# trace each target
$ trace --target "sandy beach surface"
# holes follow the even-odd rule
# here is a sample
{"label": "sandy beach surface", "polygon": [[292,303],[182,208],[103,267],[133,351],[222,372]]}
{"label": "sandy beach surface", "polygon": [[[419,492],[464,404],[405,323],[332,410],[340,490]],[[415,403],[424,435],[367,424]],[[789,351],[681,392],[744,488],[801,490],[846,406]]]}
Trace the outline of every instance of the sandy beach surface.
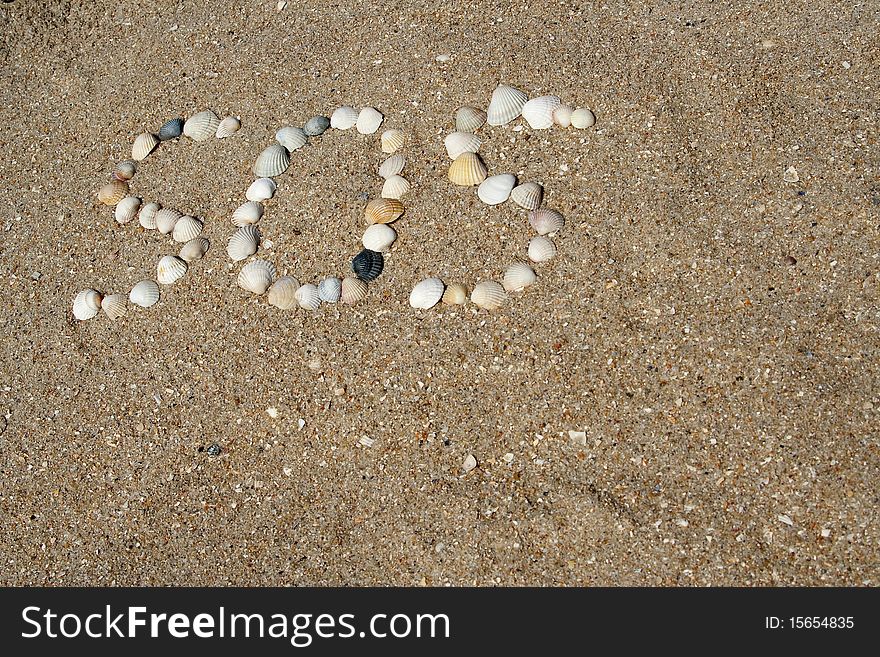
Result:
{"label": "sandy beach surface", "polygon": [[[275,1],[48,2],[0,4],[0,178],[0,267],[3,283],[0,350],[0,548],[2,583],[14,585],[877,585],[880,268],[877,4],[837,2],[604,2],[290,3],[279,13]],[[345,104],[375,106],[408,135],[406,176],[413,184],[385,272],[360,305],[283,312],[240,289],[225,251],[232,209],[243,202],[254,158],[281,125],[296,125]],[[466,306],[415,311],[406,303],[411,286],[428,275],[468,283],[494,278],[523,253],[531,232],[520,209],[482,205],[472,190],[450,186],[443,142],[459,105],[485,106],[499,81],[595,110],[597,124],[590,130],[483,128],[481,153],[492,172],[510,171],[545,185],[545,203],[566,215],[555,260],[539,268],[539,281],[493,313]],[[365,194],[378,195],[379,137],[330,130],[295,155],[259,227],[272,245],[260,254],[304,282],[344,271],[360,245]],[[241,117],[243,128],[230,139],[165,144],[139,167],[131,193],[202,216],[212,250],[150,310],[133,309],[121,320],[74,321],[70,302],[83,287],[125,293],[175,247],[155,232],[117,223],[95,194],[139,133],[206,108]]]}

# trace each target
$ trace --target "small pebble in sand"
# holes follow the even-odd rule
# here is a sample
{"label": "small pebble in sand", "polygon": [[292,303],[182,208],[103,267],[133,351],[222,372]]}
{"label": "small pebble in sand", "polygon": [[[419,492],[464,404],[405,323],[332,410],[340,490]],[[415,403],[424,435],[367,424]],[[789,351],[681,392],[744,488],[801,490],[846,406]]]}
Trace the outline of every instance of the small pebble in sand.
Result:
{"label": "small pebble in sand", "polygon": [[791,255],[787,255],[784,259],[785,264],[789,266],[793,266],[797,264],[797,260],[792,256]]}
{"label": "small pebble in sand", "polygon": [[303,429],[306,423],[304,419],[300,418],[298,421],[298,429],[301,430]]}
{"label": "small pebble in sand", "polygon": [[508,463],[511,463],[514,459],[514,454],[509,452],[503,456],[503,460]]}
{"label": "small pebble in sand", "polygon": [[209,456],[220,456],[222,449],[219,444],[213,443],[206,450]]}
{"label": "small pebble in sand", "polygon": [[272,418],[275,419],[279,416],[279,412],[277,408],[273,407],[270,407],[266,409],[267,414]]}
{"label": "small pebble in sand", "polygon": [[831,529],[827,528],[823,528],[821,531],[821,536],[824,538],[829,538],[831,534]]}
{"label": "small pebble in sand", "polygon": [[470,453],[465,459],[462,465],[462,469],[466,474],[476,468],[477,464],[476,458]]}
{"label": "small pebble in sand", "polygon": [[568,433],[571,440],[581,445],[586,445],[586,432],[580,431],[569,430]]}
{"label": "small pebble in sand", "polygon": [[435,57],[437,62],[441,63],[445,63],[450,61],[451,57],[451,55],[447,54],[440,54]]}
{"label": "small pebble in sand", "polygon": [[792,183],[799,182],[800,179],[797,171],[794,166],[790,166],[789,168],[785,170],[783,178],[785,182]]}
{"label": "small pebble in sand", "polygon": [[278,2],[277,1],[276,10],[279,13],[284,10],[288,3],[288,2],[284,0],[282,0]]}
{"label": "small pebble in sand", "polygon": [[788,515],[784,514],[779,514],[777,518],[781,522],[789,526],[793,526],[794,523],[792,519]]}

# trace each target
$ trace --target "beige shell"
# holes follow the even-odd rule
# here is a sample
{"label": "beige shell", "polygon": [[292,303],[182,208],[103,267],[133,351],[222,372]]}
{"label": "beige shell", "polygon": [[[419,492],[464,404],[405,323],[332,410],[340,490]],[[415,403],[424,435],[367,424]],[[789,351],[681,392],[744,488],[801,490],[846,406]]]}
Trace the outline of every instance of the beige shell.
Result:
{"label": "beige shell", "polygon": [[505,85],[499,85],[494,91],[487,112],[487,121],[489,125],[496,126],[504,125],[516,119],[521,113],[523,107],[528,100],[527,94],[515,88]]}
{"label": "beige shell", "polygon": [[274,280],[276,275],[276,270],[273,264],[265,260],[257,259],[245,265],[241,270],[238,277],[238,285],[244,289],[254,294],[259,295],[265,293]]}
{"label": "beige shell", "polygon": [[268,302],[272,305],[283,310],[288,310],[293,308],[297,305],[296,292],[300,286],[299,282],[295,278],[287,276],[281,276],[271,286],[268,291]]}
{"label": "beige shell", "polygon": [[477,193],[480,200],[489,205],[496,205],[505,202],[510,196],[511,192],[516,185],[516,177],[512,174],[505,174],[492,175],[487,178],[479,185]]}
{"label": "beige shell", "polygon": [[157,283],[165,285],[172,284],[184,276],[188,267],[186,262],[177,256],[167,255],[160,260],[157,266]]}
{"label": "beige shell", "polygon": [[277,190],[277,184],[270,178],[260,178],[251,183],[246,192],[246,198],[250,201],[261,202],[272,198]]}
{"label": "beige shell", "polygon": [[396,129],[385,130],[381,136],[381,149],[383,153],[392,154],[401,148],[405,142],[405,134],[402,130]]}
{"label": "beige shell", "polygon": [[486,179],[487,169],[477,153],[464,152],[452,164],[449,169],[448,176],[450,181],[454,184],[462,186],[470,186],[477,185]]}
{"label": "beige shell", "polygon": [[179,243],[185,243],[197,237],[201,234],[203,227],[203,222],[198,219],[191,216],[186,215],[179,218],[172,231],[172,238]]}
{"label": "beige shell", "polygon": [[180,212],[171,208],[163,208],[157,211],[155,218],[156,229],[162,234],[165,235],[171,234],[176,223],[182,215]]}
{"label": "beige shell", "polygon": [[341,299],[343,303],[352,305],[360,301],[366,297],[368,289],[367,283],[360,279],[355,277],[347,277],[342,280],[341,287]]}
{"label": "beige shell", "polygon": [[460,132],[474,132],[486,123],[487,115],[485,111],[469,106],[463,106],[457,110],[455,119],[456,121],[456,130]]}
{"label": "beige shell", "polygon": [[239,261],[243,260],[257,252],[261,237],[257,228],[251,225],[245,225],[238,229],[230,238],[227,247],[227,252],[230,258],[234,261]]}
{"label": "beige shell", "polygon": [[466,302],[468,295],[468,290],[463,284],[457,283],[448,285],[442,297],[442,302],[446,305],[460,305]]}
{"label": "beige shell", "polygon": [[552,209],[542,208],[529,213],[529,222],[532,227],[538,234],[542,236],[558,232],[564,225],[565,221],[563,215],[557,211]]}
{"label": "beige shell", "polygon": [[516,204],[525,209],[530,210],[534,210],[540,207],[543,197],[543,188],[539,183],[529,182],[516,186],[511,192],[510,197]]}
{"label": "beige shell", "polygon": [[241,127],[241,121],[236,117],[230,116],[223,119],[219,124],[215,132],[215,136],[222,139],[230,136],[237,132]]}
{"label": "beige shell", "polygon": [[280,175],[286,171],[290,162],[289,153],[284,147],[277,143],[269,146],[258,155],[253,167],[253,173],[259,177],[267,177],[271,178]]}
{"label": "beige shell", "polygon": [[101,308],[112,321],[125,315],[127,310],[127,297],[123,294],[112,294],[104,297],[101,303]]}
{"label": "beige shell", "polygon": [[388,251],[393,243],[397,238],[397,233],[390,225],[377,223],[369,226],[365,231],[362,238],[362,243],[365,248],[373,251],[382,252]]}
{"label": "beige shell", "polygon": [[473,134],[468,132],[461,132],[458,131],[448,134],[444,140],[444,144],[448,155],[450,159],[454,160],[464,153],[475,153],[479,150],[481,143],[480,138]]}
{"label": "beige shell", "polygon": [[503,286],[506,291],[515,291],[520,290],[536,282],[537,277],[533,269],[527,264],[523,262],[515,262],[506,269],[503,279]]}
{"label": "beige shell", "polygon": [[361,134],[367,135],[375,133],[380,126],[384,118],[380,112],[374,108],[370,107],[363,107],[360,112],[356,124],[357,131]]}
{"label": "beige shell", "polygon": [[553,122],[561,127],[566,128],[571,125],[571,119],[573,111],[572,107],[563,103],[553,111]]}
{"label": "beige shell", "polygon": [[121,224],[126,224],[133,220],[137,213],[141,205],[141,199],[134,196],[127,196],[120,201],[116,206],[114,212],[116,221]]}
{"label": "beige shell", "polygon": [[336,109],[331,115],[330,120],[330,124],[333,129],[346,130],[354,126],[357,122],[359,114],[358,110],[349,106],[343,106]]}
{"label": "beige shell", "polygon": [[215,136],[220,123],[219,117],[212,110],[207,110],[197,113],[192,116],[184,123],[183,134],[198,142],[205,141]]}
{"label": "beige shell", "polygon": [[367,205],[365,211],[365,217],[368,224],[385,224],[395,222],[403,213],[405,208],[399,200],[381,198],[370,201]]}
{"label": "beige shell", "polygon": [[429,309],[439,303],[444,293],[444,285],[441,279],[437,278],[427,278],[416,284],[412,290],[409,297],[409,302],[410,306],[416,309]]}
{"label": "beige shell", "polygon": [[149,280],[143,280],[134,285],[129,294],[129,300],[132,304],[147,308],[157,303],[160,298],[160,289],[156,282]]}
{"label": "beige shell", "polygon": [[137,167],[136,162],[132,160],[125,160],[118,163],[115,168],[113,174],[113,178],[120,181],[126,182],[132,179],[136,173]]}
{"label": "beige shell", "polygon": [[78,293],[73,302],[73,314],[77,320],[84,321],[93,318],[99,311],[101,307],[102,295],[94,289],[85,289]]}
{"label": "beige shell", "polygon": [[188,263],[196,261],[202,258],[208,252],[210,245],[210,241],[203,237],[197,237],[183,244],[179,253],[179,257]]}
{"label": "beige shell", "polygon": [[543,236],[539,236],[531,239],[528,246],[528,256],[531,261],[538,263],[547,262],[553,259],[556,254],[556,248],[554,243],[548,238]]}
{"label": "beige shell", "polygon": [[591,127],[595,124],[595,114],[589,109],[582,108],[574,111],[570,116],[572,126],[579,129],[583,129]]}
{"label": "beige shell", "polygon": [[98,192],[98,198],[101,203],[110,206],[114,206],[120,201],[127,196],[129,187],[126,182],[118,180],[113,180],[100,188]]}
{"label": "beige shell", "polygon": [[530,126],[534,129],[547,129],[552,127],[554,122],[553,115],[554,111],[561,105],[561,100],[555,96],[548,95],[534,98],[525,103],[521,111],[523,117]]}
{"label": "beige shell", "polygon": [[303,284],[296,292],[296,299],[299,306],[304,309],[309,310],[315,310],[321,305],[321,301],[317,286],[310,284]]}
{"label": "beige shell", "polygon": [[288,152],[292,152],[298,150],[308,143],[308,137],[304,131],[298,127],[285,126],[277,131],[275,137],[279,144],[283,146]]}
{"label": "beige shell", "polygon": [[398,153],[393,155],[385,160],[379,168],[378,172],[381,177],[387,179],[393,176],[401,173],[405,165],[406,161],[405,157],[401,154]]}
{"label": "beige shell", "polygon": [[158,203],[150,202],[142,206],[138,215],[139,222],[142,227],[149,230],[156,230],[156,216],[161,207]]}
{"label": "beige shell", "polygon": [[499,283],[492,281],[484,281],[476,284],[471,294],[471,301],[476,305],[481,308],[489,310],[494,310],[500,307],[506,299],[507,295],[504,289]]}
{"label": "beige shell", "polygon": [[247,201],[238,207],[232,214],[232,223],[237,226],[241,227],[247,225],[256,224],[263,217],[264,211],[262,204],[252,201]]}
{"label": "beige shell", "polygon": [[142,161],[159,145],[160,141],[157,136],[151,133],[142,133],[136,138],[132,147],[132,159],[136,161]]}
{"label": "beige shell", "polygon": [[406,179],[399,175],[394,175],[385,180],[381,193],[381,198],[400,199],[411,189],[411,185]]}

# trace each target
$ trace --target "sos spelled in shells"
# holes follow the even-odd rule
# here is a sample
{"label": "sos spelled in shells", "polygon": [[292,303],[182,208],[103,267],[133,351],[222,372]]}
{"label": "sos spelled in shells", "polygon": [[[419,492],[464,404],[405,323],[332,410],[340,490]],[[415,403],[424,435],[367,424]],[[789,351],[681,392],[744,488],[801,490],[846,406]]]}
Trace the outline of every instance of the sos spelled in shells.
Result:
{"label": "sos spelled in shells", "polygon": [[543,197],[543,188],[539,183],[529,182],[516,186],[511,192],[510,197],[516,204],[525,209],[530,210],[534,210],[540,207]]}
{"label": "sos spelled in shells", "polygon": [[443,295],[444,289],[444,283],[438,278],[429,278],[421,281],[415,285],[409,296],[409,303],[411,307],[418,309],[428,309],[439,303]]}
{"label": "sos spelled in shells", "polygon": [[411,188],[410,184],[406,179],[399,175],[393,175],[384,182],[381,194],[381,198],[399,199],[407,193]]}
{"label": "sos spelled in shells", "polygon": [[92,318],[97,314],[101,307],[102,295],[94,289],[87,289],[78,293],[74,299],[73,304],[73,314],[77,320],[84,321]]}
{"label": "sos spelled in shells", "polygon": [[346,277],[341,284],[341,301],[349,305],[354,304],[365,298],[368,290],[368,286],[366,282],[358,278],[350,277]]}
{"label": "sos spelled in shells", "polygon": [[403,131],[398,129],[389,129],[382,133],[381,140],[381,149],[383,153],[391,154],[400,149],[403,145],[405,141],[405,135]]}
{"label": "sos spelled in shells", "polygon": [[183,245],[179,253],[179,257],[188,263],[201,259],[208,251],[210,244],[209,240],[203,237],[197,237],[190,240]]}
{"label": "sos spelled in shells", "polygon": [[299,283],[295,278],[287,276],[281,276],[271,286],[268,291],[268,302],[279,309],[286,310],[293,308],[297,303],[296,292],[300,287]]}
{"label": "sos spelled in shells", "polygon": [[371,250],[375,252],[383,252],[389,250],[394,241],[397,239],[397,233],[392,227],[386,224],[371,224],[365,231],[362,238],[362,243],[365,249]]}
{"label": "sos spelled in shells", "polygon": [[239,228],[230,238],[227,247],[227,252],[230,258],[234,261],[239,261],[244,260],[258,251],[261,236],[257,228],[251,225],[246,225]]}
{"label": "sos spelled in shells", "polygon": [[107,316],[112,320],[118,319],[126,314],[127,308],[127,297],[123,294],[115,294],[106,296],[102,299],[101,306]]}
{"label": "sos spelled in shells", "polygon": [[361,134],[367,135],[375,133],[381,125],[384,117],[379,111],[371,107],[364,107],[360,112],[356,124],[356,129]]}
{"label": "sos spelled in shells", "polygon": [[267,177],[271,178],[280,175],[286,171],[290,162],[288,151],[281,145],[276,143],[271,145],[262,151],[257,158],[253,167],[253,173],[259,177]]}
{"label": "sos spelled in shells", "polygon": [[160,141],[156,135],[149,133],[143,133],[136,138],[132,148],[132,159],[136,161],[141,161],[144,159],[159,145]]}
{"label": "sos spelled in shells", "polygon": [[401,173],[405,165],[406,160],[403,155],[398,153],[393,155],[385,160],[379,168],[378,172],[381,177],[387,179]]}
{"label": "sos spelled in shells", "polygon": [[212,110],[206,110],[192,115],[184,124],[183,129],[183,134],[198,142],[205,141],[215,136],[220,123],[219,117]]}
{"label": "sos spelled in shells", "polygon": [[494,310],[500,307],[503,303],[507,296],[503,287],[495,281],[484,281],[477,284],[471,293],[471,301],[479,307],[488,310]]}
{"label": "sos spelled in shells", "polygon": [[532,227],[538,234],[542,236],[558,232],[564,225],[565,221],[563,215],[557,211],[552,209],[542,208],[529,213],[529,222]]}
{"label": "sos spelled in shells", "polygon": [[485,165],[476,153],[466,152],[459,155],[449,168],[448,176],[450,181],[454,184],[462,186],[471,186],[480,184],[486,178],[487,170]]}
{"label": "sos spelled in shells", "polygon": [[522,262],[518,262],[509,266],[505,272],[503,280],[503,286],[505,290],[510,291],[520,290],[536,282],[537,277],[534,271],[528,264]]}
{"label": "sos spelled in shells", "polygon": [[456,113],[456,130],[460,132],[474,132],[486,123],[487,113],[482,110],[469,106],[465,106],[458,109]]}
{"label": "sos spelled in shells", "polygon": [[114,206],[120,201],[127,196],[129,187],[126,182],[114,179],[99,189],[98,194],[98,198],[101,203],[110,206]]}
{"label": "sos spelled in shells", "polygon": [[245,265],[240,272],[238,278],[238,285],[244,289],[254,294],[259,295],[264,294],[274,280],[276,275],[276,271],[274,265],[267,261],[261,259],[257,259]]}
{"label": "sos spelled in shells", "polygon": [[127,196],[120,201],[116,206],[114,211],[116,221],[121,224],[129,223],[136,215],[141,205],[141,199],[134,196]]}
{"label": "sos spelled in shells", "polygon": [[233,212],[232,219],[233,224],[240,227],[257,223],[263,215],[264,210],[261,204],[254,201],[248,201],[241,205]]}
{"label": "sos spelled in shells", "polygon": [[504,125],[515,119],[520,115],[525,104],[528,100],[527,94],[515,88],[505,85],[499,85],[493,92],[487,112],[487,121],[489,125],[496,126]]}
{"label": "sos spelled in shells", "polygon": [[165,285],[172,284],[184,276],[187,270],[187,263],[179,257],[171,255],[167,255],[160,260],[157,266],[157,283]]}
{"label": "sos spelled in shells", "polygon": [[131,290],[129,294],[129,301],[133,304],[145,308],[150,307],[159,301],[160,295],[160,289],[156,282],[149,280],[145,280],[137,283]]}
{"label": "sos spelled in shells", "polygon": [[404,212],[404,206],[398,199],[392,199],[381,198],[374,199],[367,204],[365,211],[365,218],[369,224],[385,224],[393,222],[399,218]]}
{"label": "sos spelled in shells", "polygon": [[185,243],[197,237],[201,234],[203,227],[202,221],[191,216],[185,215],[176,222],[172,231],[172,238],[179,243]]}

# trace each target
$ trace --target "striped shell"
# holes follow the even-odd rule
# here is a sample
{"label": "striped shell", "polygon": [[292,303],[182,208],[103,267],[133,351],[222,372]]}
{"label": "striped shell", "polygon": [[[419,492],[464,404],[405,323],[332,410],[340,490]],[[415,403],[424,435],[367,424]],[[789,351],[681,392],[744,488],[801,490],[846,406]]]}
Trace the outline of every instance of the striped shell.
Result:
{"label": "striped shell", "polygon": [[277,131],[275,137],[279,144],[281,145],[289,152],[297,150],[305,145],[308,141],[308,137],[301,128],[286,126]]}
{"label": "striped shell", "polygon": [[489,125],[496,126],[504,125],[516,119],[521,113],[523,107],[528,100],[527,94],[512,87],[505,85],[499,85],[494,91],[487,112],[487,121]]}
{"label": "striped shell", "polygon": [[320,281],[320,282],[317,288],[320,300],[327,303],[337,303],[341,296],[341,279],[334,277],[327,277]]}
{"label": "striped shell", "polygon": [[254,163],[253,172],[257,177],[274,177],[282,174],[288,168],[290,160],[287,150],[279,144],[272,144],[261,152]]}
{"label": "striped shell", "polygon": [[256,224],[262,217],[264,213],[263,207],[260,203],[253,201],[247,201],[234,210],[232,217],[232,223],[237,226],[241,227],[247,225]]}
{"label": "striped shell", "polygon": [[405,165],[406,161],[405,157],[401,154],[395,154],[383,161],[378,170],[378,174],[383,178],[387,179],[401,173]]}
{"label": "striped shell", "polygon": [[190,117],[185,123],[183,127],[183,134],[197,142],[205,141],[215,136],[220,123],[219,117],[212,110],[206,110],[197,113]]}
{"label": "striped shell", "polygon": [[203,237],[197,237],[183,244],[179,253],[179,257],[188,263],[201,259],[207,252],[210,246],[209,240]]}
{"label": "striped shell", "polygon": [[116,221],[121,224],[126,224],[133,220],[137,213],[141,205],[141,199],[134,196],[127,196],[116,205],[114,213]]}
{"label": "striped shell", "polygon": [[265,260],[257,259],[245,265],[240,272],[237,281],[239,286],[245,290],[257,295],[263,294],[272,284],[276,275],[276,271],[273,264]]}
{"label": "striped shell", "polygon": [[516,204],[525,209],[530,210],[535,210],[540,207],[543,197],[543,188],[539,183],[529,182],[516,186],[511,192],[510,197]]}
{"label": "striped shell", "polygon": [[571,115],[571,125],[576,128],[581,129],[592,127],[595,123],[595,115],[591,110],[582,108],[574,111]]}
{"label": "striped shell", "polygon": [[157,283],[165,285],[172,284],[184,276],[188,267],[186,262],[177,256],[167,255],[160,260],[157,266]]}
{"label": "striped shell", "polygon": [[260,178],[252,182],[247,190],[246,195],[247,200],[257,202],[261,202],[272,198],[277,190],[277,184],[270,178]]}
{"label": "striped shell", "polygon": [[364,107],[358,115],[356,126],[357,131],[361,134],[367,135],[375,133],[380,126],[384,118],[380,112],[374,108],[370,107]]}
{"label": "striped shell", "polygon": [[260,242],[261,236],[257,228],[251,225],[246,225],[239,228],[230,238],[227,247],[227,252],[230,258],[234,261],[240,261],[245,259],[257,252]]}
{"label": "striped shell", "polygon": [[395,199],[380,198],[371,200],[367,205],[365,209],[365,217],[368,224],[374,224],[378,223],[385,224],[395,222],[404,212],[404,206],[399,200]]}
{"label": "striped shell", "polygon": [[133,304],[145,308],[150,307],[160,300],[160,289],[156,282],[149,280],[143,280],[134,285],[129,294],[129,301]]}
{"label": "striped shell", "polygon": [[101,306],[107,316],[112,320],[118,319],[126,314],[128,304],[126,295],[122,294],[115,294],[106,296],[102,299]]}
{"label": "striped shell", "polygon": [[450,181],[454,184],[462,186],[470,186],[477,185],[486,179],[487,168],[478,155],[474,153],[466,152],[460,155],[452,164],[449,169],[448,176]]}
{"label": "striped shell", "polygon": [[330,119],[324,116],[315,116],[308,120],[303,127],[303,130],[307,136],[319,136],[325,132],[330,125]]}
{"label": "striped shell", "polygon": [[448,155],[450,159],[454,160],[464,153],[475,153],[479,150],[481,143],[480,138],[473,134],[468,132],[451,132],[444,140],[444,144]]}
{"label": "striped shell", "polygon": [[241,126],[241,121],[236,117],[230,116],[223,119],[219,124],[214,135],[218,138],[225,138],[231,136],[239,130]]}
{"label": "striped shell", "polygon": [[521,111],[523,117],[530,126],[534,129],[547,129],[552,127],[554,123],[553,114],[556,109],[561,105],[561,100],[555,96],[548,95],[534,98],[525,103]]}
{"label": "striped shell", "polygon": [[368,286],[366,282],[358,278],[350,277],[346,277],[341,284],[341,301],[346,304],[352,305],[362,300],[366,295],[368,290]]}
{"label": "striped shell", "polygon": [[198,219],[191,216],[185,215],[180,218],[175,224],[172,233],[172,238],[179,243],[185,243],[197,237],[201,234],[203,227],[203,222]]}
{"label": "striped shell", "polygon": [[321,302],[317,287],[312,284],[304,284],[296,291],[295,296],[297,302],[300,307],[307,310],[315,310],[320,306]]}
{"label": "striped shell", "polygon": [[346,130],[354,126],[357,122],[359,114],[358,110],[349,106],[343,106],[335,109],[330,118],[330,126],[335,129]]}
{"label": "striped shell", "polygon": [[440,302],[444,292],[444,283],[438,278],[427,278],[416,284],[412,290],[409,297],[409,303],[413,308],[420,309],[428,309]]}
{"label": "striped shell", "polygon": [[137,167],[136,162],[132,160],[125,160],[118,163],[114,169],[113,178],[120,181],[126,182],[132,179],[136,173]]}
{"label": "striped shell", "polygon": [[448,286],[447,287],[441,299],[445,305],[460,305],[466,302],[468,295],[468,290],[463,284],[455,283]]}
{"label": "striped shell", "polygon": [[377,252],[384,252],[389,250],[391,246],[397,238],[397,233],[392,227],[386,224],[371,224],[365,231],[362,238],[362,243],[365,249]]}
{"label": "striped shell", "polygon": [[557,211],[552,209],[542,208],[529,213],[529,222],[532,227],[538,234],[542,236],[558,232],[564,225],[565,221],[563,215]]}
{"label": "striped shell", "polygon": [[295,278],[287,276],[281,276],[271,286],[268,291],[268,302],[272,305],[283,310],[288,310],[293,308],[297,304],[296,293],[300,286],[299,282]]}
{"label": "striped shell", "polygon": [[512,190],[516,184],[516,177],[511,174],[498,174],[486,178],[480,185],[477,191],[478,196],[481,201],[489,205],[496,205],[505,202],[510,196]]}
{"label": "striped shell", "polygon": [[507,296],[505,290],[499,283],[492,281],[484,281],[477,284],[471,293],[471,301],[476,305],[481,308],[489,310],[494,310],[500,307],[503,303]]}
{"label": "striped shell", "polygon": [[358,278],[366,282],[370,282],[376,279],[382,273],[384,266],[384,258],[381,253],[370,249],[364,249],[353,258],[351,265],[352,270]]}
{"label": "striped shell", "polygon": [[411,185],[406,179],[399,175],[394,175],[385,180],[381,193],[381,198],[395,199],[399,199],[407,193],[411,189]]}
{"label": "striped shell", "polygon": [[139,224],[144,228],[148,230],[156,230],[156,216],[161,207],[158,203],[150,202],[142,206],[138,215]]}
{"label": "striped shell", "polygon": [[383,153],[392,154],[401,148],[405,142],[405,134],[402,130],[396,129],[385,130],[381,136],[381,149]]}
{"label": "striped shell", "polygon": [[533,269],[527,264],[523,262],[516,262],[509,266],[504,273],[503,282],[504,289],[508,291],[515,291],[520,290],[536,282],[537,277]]}
{"label": "striped shell", "polygon": [[129,187],[126,182],[114,179],[100,188],[97,195],[100,202],[109,206],[114,206],[122,199],[127,196]]}
{"label": "striped shell", "polygon": [[552,260],[556,254],[556,249],[555,244],[548,238],[543,236],[539,236],[531,239],[528,246],[528,258],[534,262],[540,263]]}
{"label": "striped shell", "polygon": [[457,110],[455,118],[456,124],[456,130],[460,132],[474,132],[486,123],[487,113],[479,109],[468,106],[463,106]]}
{"label": "striped shell", "polygon": [[86,289],[78,293],[74,299],[73,304],[73,313],[76,319],[82,321],[93,318],[101,308],[102,295],[94,289]]}
{"label": "striped shell", "polygon": [[178,137],[183,133],[184,121],[180,118],[175,118],[167,121],[161,126],[157,134],[160,141],[167,141]]}
{"label": "striped shell", "polygon": [[181,213],[176,210],[169,208],[163,208],[157,211],[155,218],[156,229],[162,234],[165,235],[171,234],[176,223],[182,215]]}
{"label": "striped shell", "polygon": [[570,127],[573,110],[569,105],[561,104],[553,112],[553,122],[561,127],[565,128]]}
{"label": "striped shell", "polygon": [[132,147],[132,159],[136,161],[142,161],[159,145],[160,141],[157,136],[151,133],[142,133],[136,138]]}

